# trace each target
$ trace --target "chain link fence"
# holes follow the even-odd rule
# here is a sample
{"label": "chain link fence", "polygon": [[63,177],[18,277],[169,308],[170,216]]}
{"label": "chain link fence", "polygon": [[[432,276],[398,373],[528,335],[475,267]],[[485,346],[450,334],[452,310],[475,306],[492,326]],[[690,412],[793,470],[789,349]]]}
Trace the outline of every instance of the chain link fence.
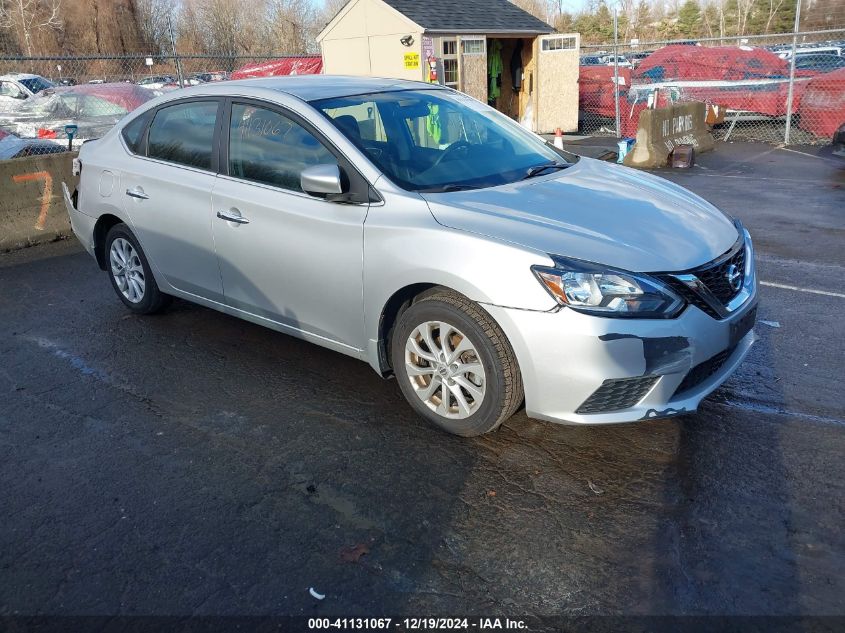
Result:
{"label": "chain link fence", "polygon": [[[746,139],[788,144],[827,143],[845,119],[845,4],[838,0],[802,0],[794,32],[771,35],[700,38],[695,40],[635,41],[582,45],[579,87],[579,129],[584,134],[635,137],[640,112],[648,107],[686,100],[700,100],[710,105],[714,135],[723,139]],[[60,151],[87,139],[100,137],[129,111],[163,92],[184,86],[264,74],[309,74],[322,71],[321,57],[281,55],[254,57],[231,55],[98,55],[67,57],[0,57],[0,159]]]}
{"label": "chain link fence", "polygon": [[[633,41],[582,45],[579,93],[579,130],[584,134],[635,137],[640,112],[645,108],[692,100],[708,103],[708,118],[717,139],[743,139],[786,144],[826,144],[845,119],[845,5],[831,0],[804,0],[799,4],[794,30],[788,33],[641,42]],[[819,28],[833,24],[838,28]]]}
{"label": "chain link fence", "polygon": [[126,114],[154,97],[183,86],[270,74],[311,74],[322,71],[322,59],[318,56],[280,54],[257,57],[201,55],[158,56],[132,55],[98,55],[67,57],[0,57],[0,159],[63,151],[88,139],[101,136]]}

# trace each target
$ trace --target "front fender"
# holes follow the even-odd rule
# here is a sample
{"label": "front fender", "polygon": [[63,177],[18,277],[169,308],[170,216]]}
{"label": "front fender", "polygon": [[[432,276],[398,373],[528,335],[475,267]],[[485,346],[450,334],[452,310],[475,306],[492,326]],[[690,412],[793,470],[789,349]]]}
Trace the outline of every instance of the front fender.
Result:
{"label": "front fender", "polygon": [[371,365],[379,370],[378,350],[380,318],[391,297],[404,288],[418,284],[427,284],[447,287],[478,303],[537,311],[547,311],[556,308],[556,303],[531,273],[531,265],[553,265],[550,257],[545,253],[440,225],[436,222],[422,199],[415,200],[410,196],[403,199],[402,204],[393,204],[389,197],[383,205],[371,207],[367,217],[364,234],[364,314],[368,345],[367,356]]}

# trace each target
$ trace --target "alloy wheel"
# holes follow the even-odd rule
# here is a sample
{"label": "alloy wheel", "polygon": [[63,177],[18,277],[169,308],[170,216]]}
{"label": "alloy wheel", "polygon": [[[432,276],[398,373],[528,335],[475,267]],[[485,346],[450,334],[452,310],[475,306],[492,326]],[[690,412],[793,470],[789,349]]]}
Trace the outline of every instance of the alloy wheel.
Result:
{"label": "alloy wheel", "polygon": [[486,388],[485,372],[474,345],[466,335],[450,324],[440,321],[427,321],[417,326],[411,333],[405,345],[405,369],[415,393],[429,409],[446,418],[457,419],[467,418],[477,411],[484,399]]}
{"label": "alloy wheel", "polygon": [[142,263],[136,250],[128,240],[118,237],[112,243],[110,249],[110,261],[112,274],[118,288],[125,298],[134,304],[143,301],[145,290],[145,277]]}

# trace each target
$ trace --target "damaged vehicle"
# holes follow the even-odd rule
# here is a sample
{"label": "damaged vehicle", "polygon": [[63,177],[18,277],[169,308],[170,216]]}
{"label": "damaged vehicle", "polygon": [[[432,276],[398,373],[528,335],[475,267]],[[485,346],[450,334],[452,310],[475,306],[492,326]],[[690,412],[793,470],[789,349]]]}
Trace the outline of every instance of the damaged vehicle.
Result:
{"label": "damaged vehicle", "polygon": [[83,145],[75,166],[79,186],[63,188],[73,230],[106,275],[118,298],[135,314],[158,312],[176,296],[361,359],[384,377],[394,376],[412,409],[438,427],[465,437],[492,431],[523,406],[529,417],[561,423],[606,425],[689,413],[736,370],[754,342],[757,288],[752,240],[741,223],[692,193],[653,175],[560,151],[490,107],[449,88],[402,80],[314,75],[206,84],[162,96],[129,115],[104,137]]}
{"label": "damaged vehicle", "polygon": [[39,139],[23,139],[0,129],[0,160],[29,157],[29,156],[53,154],[66,152],[66,148],[51,141]]}
{"label": "damaged vehicle", "polygon": [[0,112],[0,127],[20,137],[66,140],[65,125],[76,125],[78,129],[75,139],[77,143],[104,135],[116,123],[128,113],[161,93],[127,83],[85,84],[74,86],[48,88],[30,99],[13,112]]}
{"label": "damaged vehicle", "polygon": [[0,112],[8,110],[16,110],[24,103],[42,91],[55,86],[52,82],[39,75],[24,73],[13,73],[0,76]]}

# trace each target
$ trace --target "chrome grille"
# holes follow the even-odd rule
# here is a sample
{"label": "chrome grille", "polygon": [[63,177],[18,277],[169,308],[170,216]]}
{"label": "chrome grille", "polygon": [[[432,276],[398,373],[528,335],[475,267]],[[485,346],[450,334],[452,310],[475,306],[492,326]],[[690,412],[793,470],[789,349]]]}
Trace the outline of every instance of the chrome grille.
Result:
{"label": "chrome grille", "polygon": [[668,285],[685,300],[715,319],[721,319],[727,316],[726,308],[744,289],[747,251],[744,239],[740,237],[731,249],[714,260],[701,266],[678,273],[663,273],[655,275]]}
{"label": "chrome grille", "polygon": [[[744,281],[745,261],[745,248],[741,247],[730,257],[718,263],[697,269],[693,272],[718,300],[727,305],[739,292]],[[728,278],[728,272],[733,265],[739,274],[739,285],[735,290],[731,285]]]}

